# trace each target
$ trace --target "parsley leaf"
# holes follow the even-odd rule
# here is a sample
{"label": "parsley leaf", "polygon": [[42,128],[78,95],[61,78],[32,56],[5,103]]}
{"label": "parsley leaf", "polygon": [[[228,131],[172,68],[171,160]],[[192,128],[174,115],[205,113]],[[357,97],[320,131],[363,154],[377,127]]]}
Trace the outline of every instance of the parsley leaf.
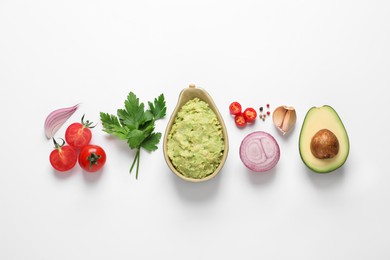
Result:
{"label": "parsley leaf", "polygon": [[166,105],[164,95],[162,94],[152,102],[148,102],[149,109],[145,110],[144,104],[140,102],[136,95],[132,92],[130,92],[127,97],[124,103],[124,108],[118,109],[117,111],[117,115],[113,115],[101,112],[100,117],[104,132],[116,136],[122,140],[126,140],[131,150],[132,149],[137,149],[136,154],[130,169],[130,173],[136,164],[136,178],[138,178],[140,151],[141,147],[150,152],[157,150],[157,146],[161,138],[161,133],[154,132],[155,128],[155,121],[166,116]]}
{"label": "parsley leaf", "polygon": [[155,119],[156,120],[162,118],[166,115],[166,107],[165,100],[163,95],[162,93],[159,97],[154,99],[154,104],[150,102],[148,102],[151,112],[152,112]]}
{"label": "parsley leaf", "polygon": [[102,121],[104,125],[103,124],[104,129],[102,130],[119,138],[123,140],[126,140],[128,131],[128,127],[122,126],[117,117],[106,113],[101,112],[100,114],[101,120]]}
{"label": "parsley leaf", "polygon": [[161,133],[153,133],[147,137],[142,144],[142,146],[145,150],[150,151],[154,151],[158,148],[157,145],[159,142],[161,138]]}

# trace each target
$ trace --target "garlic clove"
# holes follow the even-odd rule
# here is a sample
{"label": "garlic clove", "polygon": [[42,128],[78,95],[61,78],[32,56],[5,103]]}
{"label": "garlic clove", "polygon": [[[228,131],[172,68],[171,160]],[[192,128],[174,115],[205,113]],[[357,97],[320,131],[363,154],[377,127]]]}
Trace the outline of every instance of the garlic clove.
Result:
{"label": "garlic clove", "polygon": [[295,125],[296,121],[296,114],[295,110],[287,110],[285,117],[283,121],[282,128],[283,132],[286,133]]}
{"label": "garlic clove", "polygon": [[279,107],[275,109],[273,113],[273,121],[274,123],[277,128],[281,128],[282,124],[283,124],[283,120],[287,111],[288,110],[283,109],[283,107]]}
{"label": "garlic clove", "polygon": [[291,130],[294,126],[296,122],[296,112],[294,108],[290,106],[278,106],[273,113],[273,121],[275,125],[283,134],[284,135]]}

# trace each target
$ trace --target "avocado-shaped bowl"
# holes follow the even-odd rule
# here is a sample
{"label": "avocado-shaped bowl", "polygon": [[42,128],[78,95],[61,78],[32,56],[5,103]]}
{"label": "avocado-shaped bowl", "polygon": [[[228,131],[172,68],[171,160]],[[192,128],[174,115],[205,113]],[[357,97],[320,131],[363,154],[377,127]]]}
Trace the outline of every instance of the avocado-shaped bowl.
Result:
{"label": "avocado-shaped bowl", "polygon": [[[201,182],[209,180],[216,176],[220,171],[222,169],[227,158],[229,147],[228,136],[225,124],[223,119],[220,113],[211,96],[204,89],[196,87],[195,85],[190,85],[189,87],[184,89],[181,91],[175,108],[171,115],[171,116],[166,128],[163,141],[163,151],[165,160],[168,166],[173,173],[182,179],[186,181],[193,182]],[[190,101],[195,99],[198,99],[205,102],[215,115],[221,127],[223,147],[221,151],[222,155],[219,163],[213,171],[205,176],[200,178],[196,177],[189,176],[181,172],[174,164],[168,153],[169,140],[172,128],[174,125],[179,113],[182,109],[185,104]],[[175,131],[181,131],[176,129],[175,129]],[[203,171],[201,168],[199,171]],[[196,122],[193,123],[196,125]]]}

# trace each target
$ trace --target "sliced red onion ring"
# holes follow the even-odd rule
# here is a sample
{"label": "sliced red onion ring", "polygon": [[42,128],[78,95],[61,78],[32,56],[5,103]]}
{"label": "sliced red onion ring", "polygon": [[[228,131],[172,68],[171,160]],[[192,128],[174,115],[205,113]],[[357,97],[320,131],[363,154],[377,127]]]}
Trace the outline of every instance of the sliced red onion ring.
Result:
{"label": "sliced red onion ring", "polygon": [[77,109],[79,105],[78,103],[77,105],[70,107],[62,108],[52,111],[47,117],[45,121],[44,127],[46,136],[49,139],[51,139],[62,125],[66,122],[67,119],[71,117],[71,116]]}
{"label": "sliced red onion ring", "polygon": [[271,169],[278,163],[280,156],[280,150],[279,146],[277,142],[273,136],[265,132],[261,131],[257,131],[247,135],[241,143],[240,148],[240,157],[244,165],[249,169],[256,172],[263,172],[267,171]]}

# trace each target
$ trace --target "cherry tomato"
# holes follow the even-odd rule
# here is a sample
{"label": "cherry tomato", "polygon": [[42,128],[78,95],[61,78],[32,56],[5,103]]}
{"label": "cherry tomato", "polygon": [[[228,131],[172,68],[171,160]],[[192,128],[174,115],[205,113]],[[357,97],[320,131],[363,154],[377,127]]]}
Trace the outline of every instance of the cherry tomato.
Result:
{"label": "cherry tomato", "polygon": [[54,138],[53,139],[53,143],[54,141],[55,148],[50,154],[49,159],[52,166],[52,167],[58,171],[62,172],[67,171],[73,168],[75,165],[77,161],[77,154],[76,150],[72,147],[68,145],[64,145],[65,143],[66,142],[62,139],[63,143],[60,145],[56,142]]}
{"label": "cherry tomato", "polygon": [[241,113],[242,111],[242,107],[240,103],[236,102],[232,102],[229,107],[230,113],[233,115],[237,115]]}
{"label": "cherry tomato", "polygon": [[244,110],[243,114],[247,122],[251,123],[254,122],[257,116],[257,114],[256,110],[250,107]]}
{"label": "cherry tomato", "polygon": [[104,165],[106,161],[106,154],[102,147],[101,147],[97,145],[87,145],[82,148],[79,155],[78,161],[81,168],[88,172],[95,172],[101,169]]}
{"label": "cherry tomato", "polygon": [[246,120],[244,116],[245,115],[241,113],[237,115],[236,115],[234,119],[237,126],[242,127],[246,125]]}
{"label": "cherry tomato", "polygon": [[77,122],[72,124],[67,127],[65,134],[65,139],[67,143],[71,146],[75,148],[81,148],[89,144],[92,138],[92,133],[90,129],[91,128],[93,128],[92,124],[93,123],[88,121],[84,122],[84,114],[81,119],[81,123]]}

